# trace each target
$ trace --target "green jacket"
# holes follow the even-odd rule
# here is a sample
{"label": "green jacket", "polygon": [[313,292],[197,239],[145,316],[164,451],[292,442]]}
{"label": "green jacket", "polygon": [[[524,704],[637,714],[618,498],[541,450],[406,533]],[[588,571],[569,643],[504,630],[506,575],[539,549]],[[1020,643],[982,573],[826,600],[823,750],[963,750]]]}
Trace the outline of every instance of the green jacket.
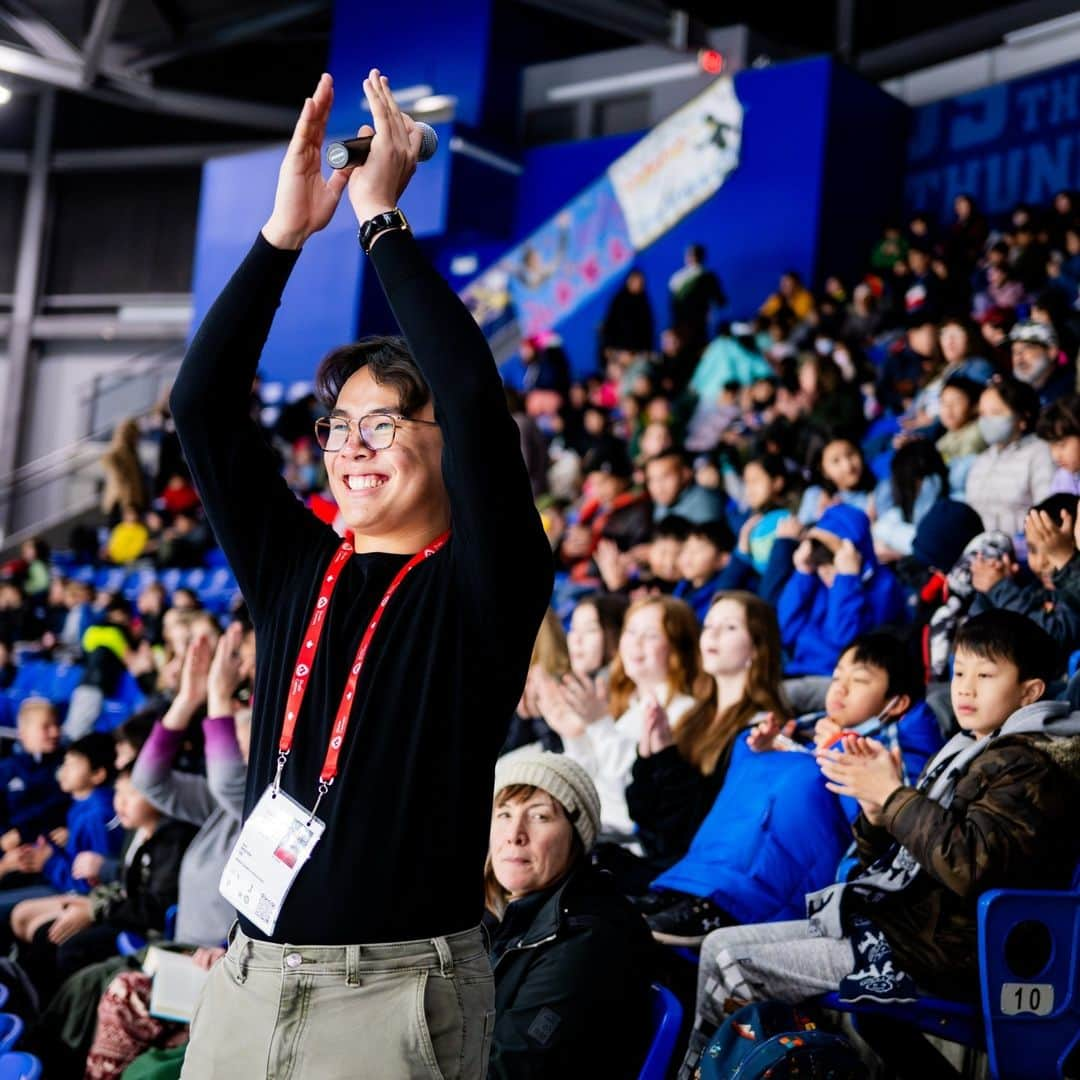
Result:
{"label": "green jacket", "polygon": [[860,859],[865,867],[897,841],[906,847],[924,870],[910,886],[890,900],[863,911],[886,934],[898,965],[925,988],[946,996],[972,996],[978,992],[977,939],[977,900],[982,893],[995,888],[1068,889],[1080,852],[1080,834],[1075,827],[1080,807],[1080,736],[1054,739],[1038,734],[1006,735],[976,758],[958,783],[952,804],[946,809],[912,787],[900,788],[885,802],[882,827],[874,828],[860,815],[854,828]]}
{"label": "green jacket", "polygon": [[616,890],[609,874],[585,864],[553,888],[511,903],[501,922],[494,925],[491,958],[494,971],[496,1015],[488,1077],[509,1080],[589,1076],[609,1078],[637,1077],[651,1037],[649,986],[653,976],[654,943],[640,914]]}

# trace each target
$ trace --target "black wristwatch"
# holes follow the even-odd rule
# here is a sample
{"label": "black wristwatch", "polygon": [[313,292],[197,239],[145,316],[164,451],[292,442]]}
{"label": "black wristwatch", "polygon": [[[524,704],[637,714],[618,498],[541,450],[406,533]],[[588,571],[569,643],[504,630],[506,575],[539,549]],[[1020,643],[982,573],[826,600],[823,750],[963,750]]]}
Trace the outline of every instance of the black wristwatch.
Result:
{"label": "black wristwatch", "polygon": [[373,242],[376,236],[384,231],[395,230],[409,231],[410,227],[406,217],[400,209],[396,207],[394,209],[378,214],[362,223],[359,229],[358,238],[361,247],[365,254],[369,253]]}

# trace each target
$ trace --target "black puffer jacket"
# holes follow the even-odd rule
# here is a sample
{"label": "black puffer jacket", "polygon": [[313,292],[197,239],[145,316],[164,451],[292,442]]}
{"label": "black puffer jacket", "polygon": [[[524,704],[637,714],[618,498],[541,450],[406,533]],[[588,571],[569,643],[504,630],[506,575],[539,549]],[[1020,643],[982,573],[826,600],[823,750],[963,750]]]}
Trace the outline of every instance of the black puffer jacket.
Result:
{"label": "black puffer jacket", "polygon": [[492,939],[491,958],[495,976],[496,1018],[488,1077],[509,1080],[593,1076],[614,1079],[637,1076],[650,1040],[649,986],[653,976],[654,944],[641,915],[616,891],[610,874],[584,864],[552,888],[510,903],[501,923],[491,920]]}

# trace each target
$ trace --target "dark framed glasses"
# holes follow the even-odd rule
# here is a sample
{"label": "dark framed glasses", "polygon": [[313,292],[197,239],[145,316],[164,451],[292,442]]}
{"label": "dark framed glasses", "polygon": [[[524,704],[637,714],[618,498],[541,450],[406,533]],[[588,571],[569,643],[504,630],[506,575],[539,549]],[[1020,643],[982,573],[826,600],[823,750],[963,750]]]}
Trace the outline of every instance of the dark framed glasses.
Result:
{"label": "dark framed glasses", "polygon": [[438,427],[437,422],[402,417],[384,413],[371,413],[356,420],[340,415],[322,417],[315,422],[315,434],[319,445],[324,452],[337,452],[344,448],[348,440],[350,432],[355,425],[361,443],[371,451],[387,450],[393,444],[398,426],[405,423],[412,423]]}

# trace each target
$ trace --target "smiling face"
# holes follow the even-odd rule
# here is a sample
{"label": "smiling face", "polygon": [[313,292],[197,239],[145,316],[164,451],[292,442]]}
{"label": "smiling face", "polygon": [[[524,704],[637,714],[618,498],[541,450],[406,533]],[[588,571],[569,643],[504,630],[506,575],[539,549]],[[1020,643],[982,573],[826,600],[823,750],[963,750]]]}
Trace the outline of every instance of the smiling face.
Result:
{"label": "smiling face", "polygon": [[[441,469],[443,441],[439,427],[406,422],[399,425],[392,446],[374,452],[362,444],[354,427],[343,449],[324,454],[330,487],[347,527],[354,532],[358,550],[413,553],[448,527],[450,519],[449,501]],[[393,386],[377,384],[368,367],[361,368],[346,381],[339,393],[334,412],[355,421],[374,412],[400,417],[399,393]],[[434,421],[434,407],[430,402],[414,414],[414,419]]]}
{"label": "smiling face", "polygon": [[1046,688],[1041,679],[1021,680],[1018,666],[1011,661],[980,656],[963,648],[958,648],[955,656],[951,690],[951,703],[960,727],[980,739],[998,730],[1016,710],[1039,699]]}
{"label": "smiling face", "polygon": [[493,869],[496,879],[512,900],[544,889],[564,876],[570,868],[573,849],[573,827],[560,803],[544,790],[537,789],[527,796],[497,801],[493,810],[490,834],[490,850]]}

